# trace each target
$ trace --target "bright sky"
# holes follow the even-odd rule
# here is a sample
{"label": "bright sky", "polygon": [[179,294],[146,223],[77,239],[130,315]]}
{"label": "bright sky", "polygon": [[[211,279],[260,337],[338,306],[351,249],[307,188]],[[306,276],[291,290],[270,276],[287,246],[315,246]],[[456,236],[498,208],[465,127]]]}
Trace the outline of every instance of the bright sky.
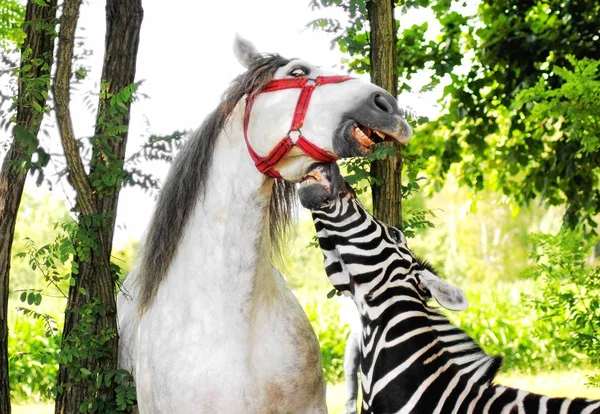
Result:
{"label": "bright sky", "polygon": [[[149,134],[168,134],[176,130],[189,130],[197,128],[206,116],[217,104],[223,92],[234,77],[244,70],[232,53],[232,45],[236,33],[252,41],[260,52],[275,52],[287,57],[300,57],[321,66],[332,67],[339,66],[341,55],[337,48],[331,49],[330,44],[331,35],[306,29],[305,25],[314,18],[335,13],[328,10],[311,11],[307,0],[245,0],[207,1],[171,0],[167,3],[157,0],[145,0],[136,79],[145,81],[139,91],[150,97],[133,105],[129,137],[128,152],[134,152]],[[105,31],[104,0],[89,0],[82,5],[79,27],[86,28],[77,33],[85,38],[85,47],[94,53],[85,63],[92,67],[86,84],[76,87],[80,91],[97,91],[101,70]],[[138,190],[129,188],[122,191],[119,206],[115,243],[117,247],[129,238],[140,238],[148,223],[154,203],[153,198]],[[76,134],[81,137],[92,135],[96,112],[87,110],[82,96],[74,92],[71,106]],[[167,171],[165,167],[153,173],[162,178]],[[54,186],[55,192],[64,193],[60,186]],[[90,100],[95,105],[97,98]]]}

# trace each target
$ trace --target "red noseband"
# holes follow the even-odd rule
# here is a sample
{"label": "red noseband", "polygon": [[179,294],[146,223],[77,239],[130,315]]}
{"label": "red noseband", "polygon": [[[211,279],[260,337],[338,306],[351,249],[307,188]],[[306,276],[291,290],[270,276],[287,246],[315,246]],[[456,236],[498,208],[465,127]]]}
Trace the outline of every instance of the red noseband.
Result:
{"label": "red noseband", "polygon": [[[333,162],[337,160],[336,156],[331,154],[307,140],[302,134],[300,129],[303,125],[304,120],[312,94],[315,88],[320,85],[343,82],[353,78],[346,76],[320,76],[315,79],[301,78],[290,78],[274,80],[270,82],[259,92],[251,96],[247,97],[243,125],[244,135],[248,150],[258,170],[269,177],[282,178],[280,174],[274,169],[275,165],[295,146],[317,162]],[[266,157],[259,156],[252,148],[248,138],[248,127],[251,109],[255,98],[258,94],[271,92],[299,87],[301,91],[295,109],[291,126],[288,133]],[[295,143],[290,137],[290,132],[298,132],[298,138]]]}

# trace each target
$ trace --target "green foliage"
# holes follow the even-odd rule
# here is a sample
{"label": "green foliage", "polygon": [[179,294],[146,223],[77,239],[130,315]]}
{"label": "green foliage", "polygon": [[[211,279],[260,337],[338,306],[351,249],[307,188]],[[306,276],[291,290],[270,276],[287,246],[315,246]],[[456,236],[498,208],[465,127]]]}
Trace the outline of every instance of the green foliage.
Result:
{"label": "green foliage", "polygon": [[[16,227],[14,247],[15,254],[11,268],[11,297],[21,302],[19,306],[12,301],[9,307],[9,344],[11,387],[11,397],[16,404],[50,401],[54,396],[52,390],[56,385],[56,380],[64,309],[66,302],[66,291],[71,283],[75,283],[68,266],[75,265],[71,260],[75,251],[73,243],[76,239],[70,232],[76,230],[76,225],[69,216],[64,204],[48,194],[33,197],[30,192],[25,192]],[[115,392],[115,405],[122,406],[131,400],[132,390],[123,373],[109,375],[109,382],[114,380],[122,384]],[[131,269],[135,244],[131,244],[113,254],[124,269]],[[90,217],[89,224],[93,225],[94,219]],[[68,224],[54,224],[61,221]],[[76,274],[78,269],[70,269]],[[95,404],[90,402],[90,408]]]}
{"label": "green foliage", "polygon": [[36,401],[49,401],[52,397],[51,389],[55,386],[58,371],[57,356],[60,344],[60,336],[54,335],[54,326],[49,330],[47,320],[43,317],[25,317],[14,314],[10,321],[11,329],[9,330],[8,347],[10,351],[9,367],[11,399],[14,403],[30,403]]}
{"label": "green foliage", "polygon": [[344,380],[344,372],[343,368],[345,344],[350,330],[349,326],[340,321],[340,312],[339,299],[325,299],[324,296],[322,300],[311,299],[304,303],[304,308],[320,343],[323,369],[325,379],[328,383],[335,384]]}
{"label": "green foliage", "polygon": [[129,106],[134,98],[138,85],[134,83],[127,86],[117,93],[110,93],[108,84],[102,83],[100,97],[105,107],[98,119],[96,125],[96,133],[92,139],[94,154],[91,161],[91,171],[89,175],[89,179],[100,199],[105,195],[112,194],[119,189],[127,174],[123,169],[124,161],[119,159],[120,155],[115,153],[114,146],[123,140],[123,135],[128,132],[129,112]]}
{"label": "green foliage", "polygon": [[19,45],[23,42],[25,35],[21,27],[25,13],[25,8],[21,0],[4,0],[0,5],[0,48],[7,49],[13,46]]}
{"label": "green foliage", "polygon": [[486,282],[493,284],[499,281],[512,281],[521,278],[520,273],[529,263],[528,254],[531,244],[527,236],[529,232],[556,231],[560,226],[559,222],[562,211],[555,208],[547,210],[532,203],[528,208],[521,209],[500,192],[485,190],[478,192],[459,187],[453,174],[449,174],[445,185],[441,191],[433,193],[431,198],[420,200],[425,203],[421,208],[432,211],[436,215],[430,219],[434,226],[426,231],[417,232],[416,237],[408,243],[416,253],[430,262],[446,277],[451,278],[462,286],[475,282]]}
{"label": "green foliage", "polygon": [[[47,196],[37,200],[32,199],[26,192],[23,204],[24,210],[20,214],[15,237],[13,268],[11,284],[13,291],[29,308],[17,307],[24,320],[39,321],[35,329],[38,336],[52,338],[62,326],[62,318],[57,318],[64,309],[66,292],[69,287],[75,287],[82,296],[89,296],[86,287],[78,285],[79,263],[90,263],[92,253],[99,248],[99,233],[108,225],[108,217],[97,215],[82,216],[79,223],[73,220],[64,207]],[[84,403],[80,408],[81,412],[128,412],[135,403],[135,390],[130,375],[121,370],[104,370],[100,363],[94,370],[81,365],[89,358],[106,358],[106,343],[115,338],[116,332],[104,329],[100,335],[90,335],[91,330],[95,325],[91,322],[104,314],[105,308],[90,297],[88,303],[78,311],[82,321],[63,343],[63,350],[58,350],[59,341],[54,341],[57,350],[51,354],[29,353],[23,356],[19,349],[11,346],[10,355],[20,355],[19,375],[32,377],[23,385],[28,388],[15,398],[25,399],[25,392],[31,392],[30,400],[50,398],[46,393],[50,379],[54,381],[51,386],[56,387],[56,375],[39,377],[35,369],[41,362],[56,371],[59,361],[68,367],[70,382],[59,389],[53,389],[55,393],[75,384],[82,384],[92,390],[95,396]],[[134,98],[136,86],[132,85],[114,96],[106,92],[104,96],[111,107],[106,116],[99,125],[101,132],[93,138],[98,149],[92,178],[98,195],[109,194],[118,187],[123,179],[129,180],[131,184],[157,188],[159,183],[132,179],[123,169],[123,162],[116,162],[112,149],[113,144],[120,141],[119,134],[125,131],[120,125],[125,119],[124,104]],[[134,166],[144,161],[171,160],[174,152],[181,144],[182,133],[176,133],[166,137],[155,137],[136,154],[127,161]],[[115,252],[115,259],[130,269],[132,264],[121,261],[131,259],[134,251],[130,248],[123,252]],[[47,305],[47,297],[58,296],[63,298],[59,306]],[[121,271],[121,267],[112,262],[110,270],[116,282]],[[31,134],[24,130],[21,137],[25,143]],[[30,147],[37,146],[37,140],[32,140]],[[145,173],[139,168],[140,176]],[[18,127],[15,133],[20,134]]]}
{"label": "green foliage", "polygon": [[182,147],[185,132],[175,131],[174,133],[163,136],[152,135],[147,142],[143,144],[141,148],[129,157],[125,162],[126,175],[124,184],[130,186],[136,186],[141,188],[148,192],[155,192],[159,190],[160,186],[159,180],[150,173],[140,168],[140,163],[144,161],[159,161],[169,163],[173,162],[174,154]]}
{"label": "green foliage", "polygon": [[[19,71],[19,82],[21,86],[21,94],[19,102],[13,102],[13,110],[16,110],[18,103],[26,110],[28,109],[37,115],[37,122],[29,128],[16,124],[13,128],[13,136],[16,142],[22,144],[25,151],[21,158],[8,165],[10,167],[24,171],[29,171],[33,174],[39,172],[37,184],[40,184],[43,179],[42,168],[48,164],[50,158],[45,149],[40,146],[37,133],[43,114],[48,110],[46,106],[42,107],[40,103],[46,103],[50,84],[50,77],[49,70],[52,57],[49,53],[42,58],[36,59],[30,59],[31,49],[29,48],[23,51],[20,59],[24,62],[30,62],[21,67]],[[36,153],[35,159],[31,158]]]}
{"label": "green foliage", "polygon": [[[596,153],[591,151],[598,143],[596,115],[598,111],[598,40],[600,4],[596,2],[574,2],[563,0],[521,2],[516,0],[482,0],[477,7],[457,0],[396,1],[399,12],[397,53],[400,90],[411,89],[418,74],[430,79],[424,90],[443,84],[443,111],[439,118],[419,128],[410,146],[413,153],[422,154],[429,164],[425,170],[437,189],[441,188],[445,174],[454,168],[461,183],[477,190],[488,189],[501,191],[523,207],[540,198],[546,206],[566,205],[564,221],[569,228],[585,223],[594,228],[593,216],[600,212],[598,185],[599,165]],[[369,72],[369,28],[361,22],[369,20],[361,5],[366,1],[328,0],[313,0],[314,7],[339,7],[347,13],[348,22],[331,24],[331,19],[317,20],[315,26],[337,33],[336,41],[341,51],[348,53],[348,66],[359,73]],[[427,11],[429,22],[420,22],[411,14],[416,8]]]}
{"label": "green foliage", "polygon": [[[126,371],[121,369],[113,370],[103,369],[102,362],[109,356],[107,352],[107,345],[117,334],[113,329],[102,329],[99,334],[93,335],[94,328],[100,316],[105,316],[107,308],[99,300],[94,299],[75,310],[79,313],[80,319],[68,336],[63,340],[58,359],[59,363],[67,368],[68,381],[58,386],[56,390],[59,393],[76,384],[83,385],[90,390],[93,396],[84,402],[79,408],[81,413],[96,412],[130,412],[132,406],[136,404],[135,389],[132,376]],[[89,357],[99,362],[93,370],[88,369],[84,363]]]}
{"label": "green foliage", "polygon": [[447,314],[451,320],[461,327],[482,346],[488,354],[503,356],[502,372],[518,371],[528,374],[544,371],[551,367],[559,367],[572,368],[578,366],[585,366],[586,362],[578,352],[565,347],[548,332],[542,336],[531,335],[543,322],[544,313],[530,306],[523,300],[522,295],[542,288],[542,284],[522,280],[513,282],[495,282],[492,288],[489,282],[482,282],[465,285],[464,289],[471,307],[465,312]]}
{"label": "green foliage", "polygon": [[49,288],[54,292],[55,290],[59,292],[66,298],[64,291],[66,281],[71,280],[71,273],[66,270],[65,266],[70,260],[72,254],[74,253],[73,246],[67,232],[60,232],[54,242],[42,246],[38,248],[33,239],[26,238],[26,250],[16,254],[15,258],[27,258],[30,267],[34,272],[38,271],[42,275],[45,287],[41,289],[25,289],[21,294],[21,301],[31,303],[31,298],[34,294],[33,302],[38,306],[41,302],[42,294]]}
{"label": "green foliage", "polygon": [[[52,51],[46,51],[37,56],[33,55],[34,51],[29,41],[25,41],[25,30],[35,29],[42,38],[39,42],[48,42],[57,35],[55,29],[56,21],[53,17],[40,18],[23,22],[24,9],[20,2],[12,0],[0,7],[0,18],[4,17],[9,19],[5,22],[0,19],[0,47],[6,48],[8,41],[23,43],[18,68],[6,71],[16,77],[18,82],[18,95],[16,91],[11,106],[8,110],[0,110],[0,127],[7,128],[14,124],[12,134],[17,150],[12,154],[17,156],[4,164],[8,168],[25,173],[30,171],[33,175],[37,174],[37,184],[41,184],[44,178],[43,168],[47,165],[50,159],[50,155],[40,144],[37,136],[43,116],[49,109],[47,103],[51,77],[50,73],[53,57]],[[41,7],[48,7],[46,0],[38,0],[34,2]],[[21,123],[17,124],[16,111],[18,107],[21,112]],[[9,98],[0,93],[0,106]],[[15,31],[12,27],[18,19],[19,28]],[[3,63],[7,63],[11,60],[7,58]]]}
{"label": "green foliage", "polygon": [[543,76],[534,87],[520,91],[515,102],[522,108],[527,108],[530,113],[525,120],[527,130],[531,131],[531,138],[540,143],[539,149],[532,157],[538,161],[520,174],[525,173],[529,178],[523,186],[523,190],[532,197],[537,193],[550,205],[566,205],[565,224],[572,228],[585,224],[591,228],[596,228],[596,223],[593,218],[600,211],[600,156],[600,124],[597,119],[600,112],[600,60],[583,59],[578,60],[572,55],[566,55],[570,67],[553,66],[547,74],[553,74],[562,81],[559,86],[550,87]]}
{"label": "green foliage", "polygon": [[[441,117],[421,130],[416,138],[432,163],[431,176],[443,176],[453,164],[457,166],[460,182],[478,190],[485,188],[500,190],[523,206],[539,197],[547,206],[566,205],[565,224],[571,228],[584,221],[592,225],[591,217],[598,212],[598,166],[588,161],[593,157],[584,157],[580,165],[582,141],[573,138],[573,127],[594,130],[594,118],[585,115],[598,113],[594,107],[584,108],[578,104],[574,93],[542,93],[562,89],[562,85],[570,83],[569,91],[581,90],[597,79],[597,75],[588,70],[587,79],[582,72],[568,80],[560,68],[575,61],[569,55],[578,60],[587,58],[598,59],[600,55],[593,39],[600,27],[595,17],[600,10],[597,3],[575,3],[558,0],[548,2],[536,1],[528,3],[488,0],[481,3],[476,14],[464,16],[466,25],[461,30],[464,41],[455,46],[467,58],[458,69],[436,71],[435,77],[444,76],[450,80],[444,90],[444,110]],[[556,111],[572,104],[585,112],[567,111],[555,118],[548,107],[535,111],[540,101],[546,100]],[[456,30],[456,23],[450,24],[437,16],[442,28],[441,38],[445,39]],[[586,91],[591,99],[598,94],[596,86]],[[533,88],[530,92],[518,93],[528,88]],[[432,54],[430,62],[437,61]]]}
{"label": "green foliage", "polygon": [[422,157],[414,157],[408,154],[403,154],[403,175],[402,196],[403,203],[402,208],[402,230],[405,234],[407,238],[413,238],[419,233],[434,227],[433,220],[436,216],[434,211],[425,207],[425,204],[421,194],[423,182],[426,182],[426,178],[421,175],[420,172],[425,161]]}
{"label": "green foliage", "polygon": [[[29,239],[37,245],[45,246],[52,243],[55,237],[54,228],[54,223],[68,221],[69,215],[63,201],[58,200],[47,193],[32,194],[33,192],[26,191],[23,196],[16,224],[12,251],[16,253],[11,262],[11,271],[10,276],[11,290],[30,288],[41,288],[46,284],[37,277],[36,271],[32,270],[27,255],[19,254],[28,252]],[[66,269],[60,267],[56,270],[65,274]]]}
{"label": "green foliage", "polygon": [[[414,237],[417,232],[434,226],[430,219],[435,216],[433,211],[425,208],[411,199],[417,197],[421,188],[421,182],[426,179],[419,175],[425,160],[421,157],[402,153],[403,163],[403,179],[402,190],[403,208],[402,212],[403,218],[402,229],[407,237]],[[352,186],[360,197],[364,206],[369,210],[371,205],[371,186],[383,184],[370,174],[370,165],[372,161],[398,157],[399,155],[393,147],[385,146],[377,146],[373,152],[366,157],[349,159],[342,162],[345,180]]]}
{"label": "green foliage", "polygon": [[[59,395],[72,387],[84,387],[87,391],[88,399],[80,403],[79,412],[130,412],[135,403],[135,390],[132,376],[127,371],[111,368],[115,365],[117,333],[109,319],[115,317],[107,311],[114,303],[114,299],[108,299],[108,303],[102,302],[96,291],[97,285],[91,278],[112,278],[103,282],[118,284],[119,266],[105,259],[106,250],[102,238],[112,234],[115,210],[105,214],[79,214],[78,221],[65,222],[61,226],[67,236],[61,239],[68,248],[60,258],[70,263],[68,318],[70,325],[66,328],[58,358],[61,368],[65,373],[65,377],[54,389]],[[138,84],[132,84],[115,93],[110,92],[110,85],[104,81],[101,88],[99,114],[96,125],[96,134],[91,138],[92,154],[88,178],[93,188],[92,203],[104,197],[118,193],[126,174],[119,144],[126,138],[129,120],[129,106],[135,96]]]}
{"label": "green foliage", "polygon": [[[57,356],[58,362],[65,370],[67,379],[54,387],[54,393],[61,393],[73,386],[82,386],[88,389],[91,397],[79,406],[79,412],[129,412],[135,403],[135,390],[132,377],[126,371],[109,368],[114,360],[115,352],[111,352],[108,346],[114,344],[117,336],[116,329],[99,326],[107,317],[107,305],[101,303],[92,291],[88,297],[88,289],[94,284],[80,279],[80,265],[92,266],[94,254],[102,258],[101,238],[113,217],[96,214],[80,215],[78,222],[69,219],[55,226],[55,240],[38,248],[31,238],[27,243],[27,251],[19,254],[19,258],[28,258],[31,269],[42,274],[46,287],[41,289],[27,288],[22,290],[21,299],[32,305],[41,305],[44,288],[52,287],[65,296],[59,284],[68,283],[71,295],[74,291],[83,299],[81,304],[68,310],[76,315],[74,325],[63,339]],[[93,138],[93,153],[89,178],[94,189],[94,197],[101,198],[118,190],[124,177],[123,162],[115,152],[116,145],[123,139],[122,134],[127,131],[128,107],[137,85],[130,85],[114,95],[109,94],[107,85],[103,85],[101,94],[102,102],[107,106],[98,120],[97,133]],[[48,321],[52,320],[45,313],[29,309],[23,311],[26,315]],[[111,263],[108,269],[116,284],[120,268]]]}
{"label": "green foliage", "polygon": [[[106,316],[107,307],[95,297],[90,297],[88,301],[69,311],[77,312],[79,317],[76,324],[62,342],[58,357],[58,363],[65,367],[68,380],[55,388],[55,392],[60,393],[70,387],[84,385],[93,395],[79,407],[81,413],[92,412],[129,412],[136,403],[134,382],[131,374],[124,370],[106,369],[103,365],[110,356],[107,346],[117,335],[116,330],[107,328],[96,330],[99,319]],[[99,215],[82,216],[79,223],[72,221],[61,224],[65,236],[57,237],[55,244],[59,248],[35,252],[48,260],[49,256],[63,263],[70,262],[71,272],[67,276],[71,288],[77,288],[80,294],[87,298],[88,294],[79,279],[79,264],[91,262],[92,253],[100,249],[98,239],[99,231],[106,226],[106,217]],[[119,265],[111,264],[111,271],[116,283],[120,270]],[[96,361],[93,369],[89,369],[88,360]],[[77,256],[77,261],[72,260]]]}
{"label": "green foliage", "polygon": [[[536,248],[532,253],[532,258],[537,264],[528,269],[528,275],[537,280],[541,290],[531,292],[527,297],[542,317],[535,328],[538,338],[551,338],[559,346],[562,353],[570,352],[585,355],[590,363],[596,366],[600,365],[600,267],[597,263],[592,264],[590,259],[593,247],[598,243],[598,237],[590,237],[581,231],[563,231],[555,235],[539,234],[532,237]],[[597,375],[589,380],[594,386],[600,386],[600,376]]]}

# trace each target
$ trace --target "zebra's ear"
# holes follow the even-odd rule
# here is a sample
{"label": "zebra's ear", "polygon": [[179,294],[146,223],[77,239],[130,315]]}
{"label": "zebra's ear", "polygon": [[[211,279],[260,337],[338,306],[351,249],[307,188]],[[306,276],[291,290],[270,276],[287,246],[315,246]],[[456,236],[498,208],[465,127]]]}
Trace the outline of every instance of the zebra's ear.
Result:
{"label": "zebra's ear", "polygon": [[256,58],[260,57],[260,53],[259,53],[254,45],[249,41],[236,34],[234,42],[234,52],[240,64],[246,68],[249,68],[251,64]]}
{"label": "zebra's ear", "polygon": [[428,271],[424,271],[420,278],[422,284],[430,291],[433,298],[442,306],[447,309],[458,311],[466,310],[468,307],[468,302],[465,294],[461,289],[449,283]]}

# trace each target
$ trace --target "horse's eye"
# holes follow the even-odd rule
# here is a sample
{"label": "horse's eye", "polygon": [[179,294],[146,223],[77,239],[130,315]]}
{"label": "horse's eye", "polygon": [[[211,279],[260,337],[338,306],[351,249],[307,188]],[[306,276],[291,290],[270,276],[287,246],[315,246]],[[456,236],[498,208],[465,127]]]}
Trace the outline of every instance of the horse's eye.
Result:
{"label": "horse's eye", "polygon": [[302,67],[294,67],[289,73],[290,76],[296,77],[300,77],[305,76],[308,74],[308,70]]}

